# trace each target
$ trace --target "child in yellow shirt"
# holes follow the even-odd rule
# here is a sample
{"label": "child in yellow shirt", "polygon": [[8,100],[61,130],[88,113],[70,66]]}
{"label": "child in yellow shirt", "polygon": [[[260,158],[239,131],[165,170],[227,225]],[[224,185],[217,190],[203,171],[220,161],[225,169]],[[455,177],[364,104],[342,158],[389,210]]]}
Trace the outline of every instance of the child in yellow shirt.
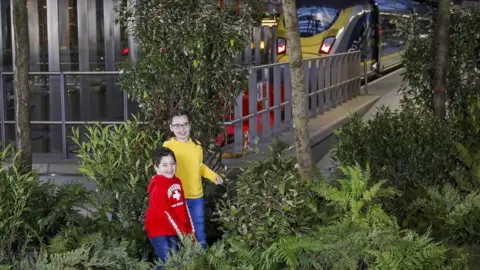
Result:
{"label": "child in yellow shirt", "polygon": [[193,222],[197,241],[201,244],[203,248],[206,248],[206,239],[204,215],[204,203],[202,181],[202,177],[206,178],[216,184],[223,184],[223,179],[203,163],[203,149],[199,142],[190,137],[191,127],[189,121],[189,117],[187,113],[183,111],[177,111],[170,119],[170,129],[175,136],[169,140],[164,142],[163,146],[172,150],[176,156],[177,162],[177,171],[176,176],[180,178],[184,189],[185,197]]}

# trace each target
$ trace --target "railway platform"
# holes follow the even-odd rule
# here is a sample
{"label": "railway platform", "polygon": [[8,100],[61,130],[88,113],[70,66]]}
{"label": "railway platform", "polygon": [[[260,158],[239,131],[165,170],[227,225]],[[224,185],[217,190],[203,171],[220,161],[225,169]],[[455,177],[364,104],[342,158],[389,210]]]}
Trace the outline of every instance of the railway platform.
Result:
{"label": "railway platform", "polygon": [[[399,95],[398,91],[402,82],[401,74],[403,69],[399,69],[368,85],[369,93],[379,97],[376,101],[363,115],[363,119],[366,120],[373,118],[379,107],[383,106],[388,107],[392,110],[399,109],[401,96]],[[322,157],[316,164],[319,169],[328,177],[333,168],[337,165],[331,158],[328,152],[331,148],[333,143],[323,145]]]}

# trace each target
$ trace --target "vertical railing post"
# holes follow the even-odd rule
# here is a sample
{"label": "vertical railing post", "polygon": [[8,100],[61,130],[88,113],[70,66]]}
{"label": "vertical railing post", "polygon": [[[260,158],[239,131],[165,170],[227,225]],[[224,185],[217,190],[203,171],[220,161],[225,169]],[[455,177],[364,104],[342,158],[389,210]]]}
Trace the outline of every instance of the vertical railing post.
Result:
{"label": "vertical railing post", "polygon": [[331,69],[332,71],[331,57],[328,57],[324,63],[325,72],[324,79],[325,79],[324,84],[324,88],[329,88],[324,91],[325,93],[325,108],[329,110],[332,106],[332,89],[329,87],[332,85],[331,80]]}
{"label": "vertical railing post", "polygon": [[5,116],[5,110],[6,106],[4,98],[5,96],[5,92],[3,86],[4,79],[3,78],[3,74],[0,70],[0,115],[1,135],[2,147],[2,151],[5,150],[6,146],[6,135]]}
{"label": "vertical railing post", "polygon": [[249,124],[249,128],[248,130],[250,142],[251,143],[255,142],[256,139],[258,135],[257,130],[257,115],[258,117],[257,110],[257,93],[257,76],[258,72],[257,69],[253,68],[249,78],[248,91],[249,95],[248,96],[248,115],[252,116],[248,119]]}
{"label": "vertical railing post", "polygon": [[354,54],[349,54],[347,60],[347,80],[351,80],[350,81],[347,85],[347,92],[348,98],[349,100],[355,97],[354,88],[354,84],[356,83],[352,80],[354,77],[354,71],[353,73],[355,66],[354,68],[355,63],[354,58]]}
{"label": "vertical railing post", "polygon": [[[234,117],[233,121],[237,121],[234,124],[234,152],[235,154],[244,152],[243,151],[243,118],[242,120],[243,112],[242,108],[243,106],[243,100],[244,92],[243,92],[236,98],[236,103],[234,107]],[[226,142],[228,138],[224,138]]]}
{"label": "vertical railing post", "polygon": [[260,49],[261,43],[261,37],[262,31],[261,27],[255,27],[253,30],[253,34],[254,52],[254,64],[257,66],[261,65],[261,47]]}
{"label": "vertical railing post", "polygon": [[337,84],[341,84],[337,87],[337,104],[343,104],[344,100],[343,93],[343,80],[344,82],[343,75],[344,71],[343,66],[344,54],[343,54],[336,56],[338,64],[337,65],[337,71],[336,69],[337,77]]}
{"label": "vertical railing post", "polygon": [[67,140],[66,127],[66,110],[65,105],[66,101],[65,96],[65,78],[63,72],[60,72],[60,95],[61,101],[60,99],[61,105],[61,122],[62,142],[62,150],[64,158],[68,158]]}
{"label": "vertical railing post", "polygon": [[[281,128],[281,112],[282,106],[279,105],[283,102],[281,102],[281,94],[280,79],[281,73],[280,66],[276,65],[278,66],[274,66],[273,71],[273,85],[274,83],[273,90],[274,91],[273,96],[274,101],[273,103],[275,107],[274,112],[274,127],[273,134],[276,135],[283,131]],[[285,85],[284,88],[285,90]]]}
{"label": "vertical railing post", "polygon": [[319,102],[318,104],[319,110],[319,114],[322,114],[325,110],[325,63],[325,59],[319,59],[318,63],[317,78],[317,90],[321,90],[318,94],[318,98]]}
{"label": "vertical railing post", "polygon": [[332,87],[330,91],[331,95],[332,108],[334,108],[338,105],[338,101],[337,92],[338,86],[335,85],[338,83],[337,78],[338,72],[337,68],[338,64],[338,60],[337,57],[333,56],[330,57],[331,61],[331,85]]}
{"label": "vertical railing post", "polygon": [[310,101],[311,99],[311,117],[316,117],[318,113],[318,109],[319,95],[317,91],[318,91],[318,61],[317,59],[313,59],[311,63],[310,76],[311,90],[310,92],[315,94],[311,96]]}
{"label": "vertical railing post", "polygon": [[124,122],[127,122],[129,117],[128,112],[129,114],[128,107],[128,94],[124,89],[123,91],[123,108]]}
{"label": "vertical railing post", "polygon": [[309,70],[310,60],[303,60],[304,78],[304,87],[306,95],[305,94],[305,99],[304,103],[306,107],[306,115],[307,119],[310,118],[310,105],[311,99],[309,95],[310,93],[310,75]]}
{"label": "vertical railing post", "polygon": [[364,86],[365,94],[368,94],[368,84],[367,67],[367,60],[365,56],[364,58]]}
{"label": "vertical railing post", "polygon": [[357,63],[359,63],[358,66],[358,78],[357,83],[358,85],[356,91],[357,89],[357,96],[361,95],[361,82],[363,70],[361,66],[361,63],[362,61],[360,52],[357,52]]}
{"label": "vertical railing post", "polygon": [[336,86],[337,98],[337,103],[338,105],[343,104],[344,100],[343,95],[343,62],[344,54],[342,54],[335,57],[339,60],[337,60],[337,66],[336,70],[337,84],[341,84],[337,87]]}
{"label": "vertical railing post", "polygon": [[270,67],[266,67],[265,69],[264,67],[264,72],[262,72],[264,80],[261,82],[266,81],[266,86],[265,96],[263,96],[263,84],[261,89],[262,93],[262,99],[261,103],[262,105],[262,109],[266,112],[264,112],[261,117],[262,129],[261,136],[264,140],[270,137],[272,133],[272,131],[270,128],[270,93],[269,89],[270,83],[270,77],[272,73]]}
{"label": "vertical railing post", "polygon": [[284,113],[285,117],[285,129],[289,131],[292,126],[292,92],[291,76],[290,65],[285,65],[284,68],[284,75],[285,81],[284,86],[285,102],[288,102],[285,107]]}

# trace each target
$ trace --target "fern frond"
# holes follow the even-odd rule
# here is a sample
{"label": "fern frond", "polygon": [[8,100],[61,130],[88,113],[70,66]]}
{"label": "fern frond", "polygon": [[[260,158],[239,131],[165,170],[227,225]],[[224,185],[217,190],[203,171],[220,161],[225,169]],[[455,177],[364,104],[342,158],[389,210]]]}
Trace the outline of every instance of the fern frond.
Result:
{"label": "fern frond", "polygon": [[262,255],[262,260],[267,268],[265,269],[276,269],[274,266],[277,264],[285,264],[291,268],[295,268],[299,263],[298,259],[298,255],[302,252],[307,251],[318,251],[322,250],[323,246],[314,238],[306,236],[301,237],[287,237],[280,239],[267,249]]}

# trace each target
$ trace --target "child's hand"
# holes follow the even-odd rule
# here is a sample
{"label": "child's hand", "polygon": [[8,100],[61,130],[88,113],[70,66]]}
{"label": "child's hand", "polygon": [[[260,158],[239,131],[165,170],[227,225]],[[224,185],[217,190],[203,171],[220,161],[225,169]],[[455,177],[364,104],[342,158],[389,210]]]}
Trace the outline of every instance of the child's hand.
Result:
{"label": "child's hand", "polygon": [[224,181],[223,180],[220,176],[217,175],[215,180],[215,184],[218,185],[224,184],[223,183]]}

